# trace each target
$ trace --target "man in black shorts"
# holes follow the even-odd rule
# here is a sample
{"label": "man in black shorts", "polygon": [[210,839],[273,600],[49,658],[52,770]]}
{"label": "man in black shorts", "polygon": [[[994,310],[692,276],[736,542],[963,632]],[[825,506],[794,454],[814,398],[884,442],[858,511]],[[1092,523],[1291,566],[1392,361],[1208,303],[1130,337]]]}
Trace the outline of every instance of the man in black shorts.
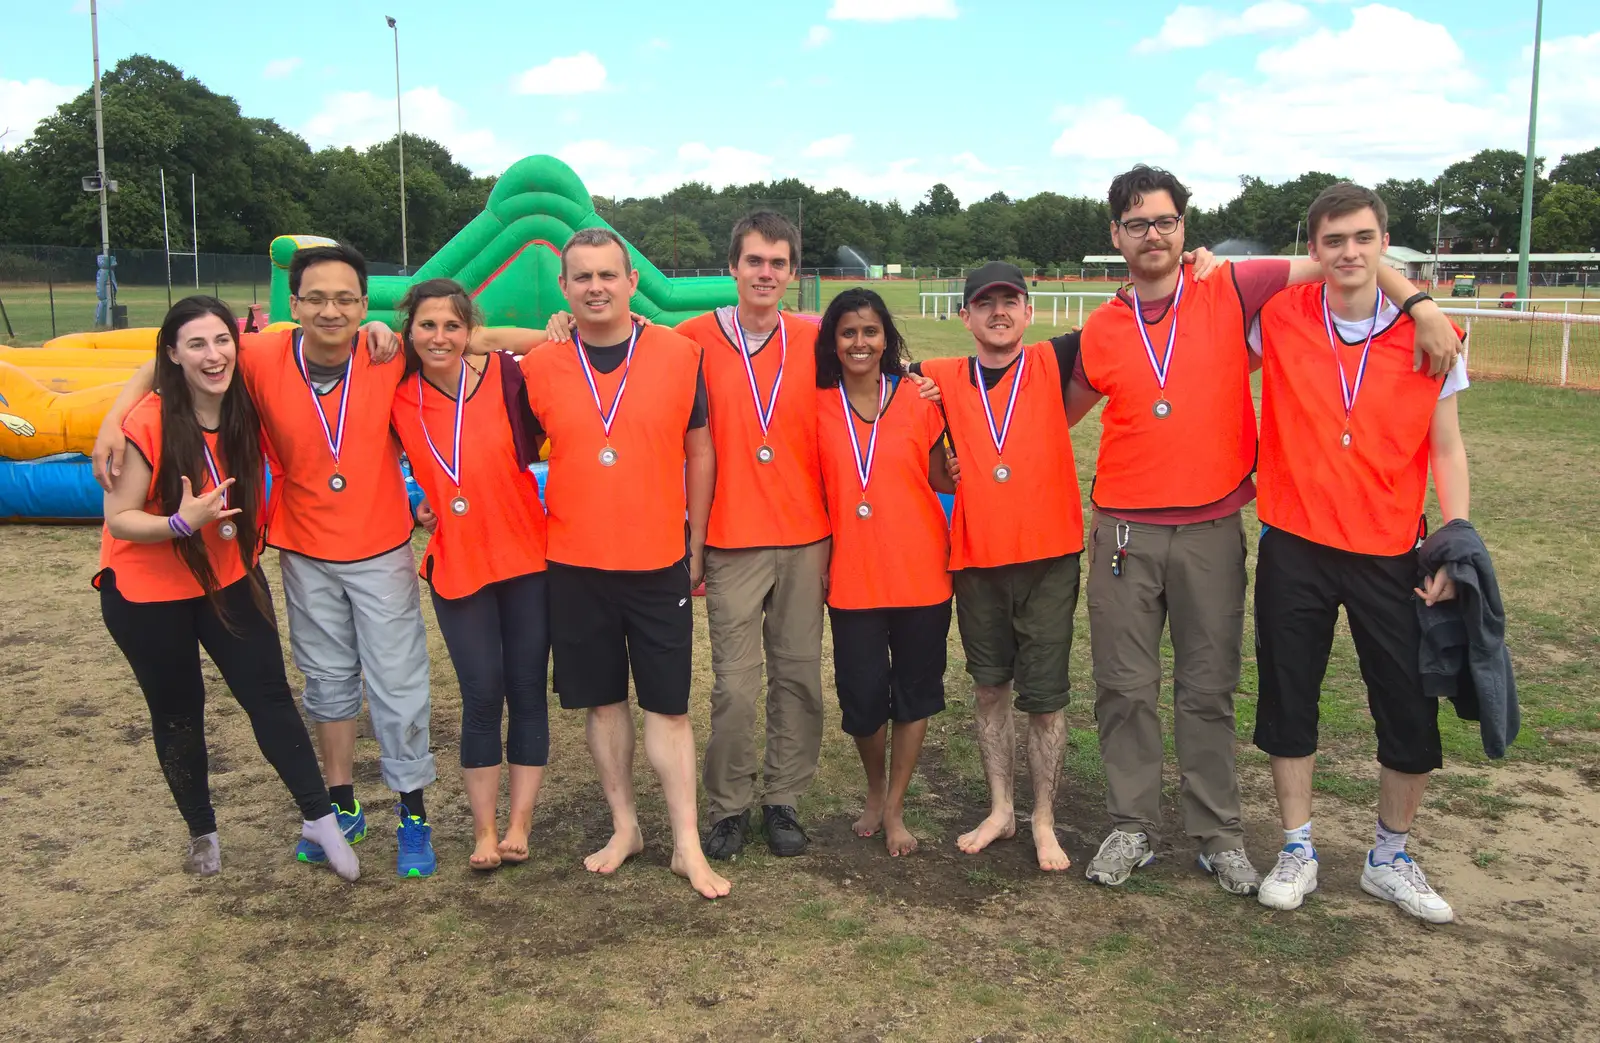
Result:
{"label": "man in black shorts", "polygon": [[709,868],[697,830],[695,746],[688,711],[692,648],[691,590],[700,582],[715,467],[698,344],[662,327],[635,325],[627,309],[638,278],[624,244],[609,228],[589,228],[576,232],[563,248],[561,286],[576,321],[573,342],[546,342],[521,360],[532,411],[551,445],[546,496],[554,685],[563,708],[588,710],[587,738],[614,821],[611,841],[584,861],[588,870],[608,875],[643,848],[632,782],[635,725],[627,703],[629,667],[644,718],[645,752],[660,778],[674,835],[671,868],[707,899],[726,896],[731,884]]}

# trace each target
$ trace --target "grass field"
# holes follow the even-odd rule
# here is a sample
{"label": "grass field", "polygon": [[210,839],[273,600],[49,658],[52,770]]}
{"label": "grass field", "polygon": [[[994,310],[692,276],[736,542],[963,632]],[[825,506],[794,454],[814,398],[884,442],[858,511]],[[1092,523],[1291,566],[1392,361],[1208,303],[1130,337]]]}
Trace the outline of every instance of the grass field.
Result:
{"label": "grass field", "polygon": [[[1086,609],[1079,608],[1058,830],[1077,867],[1053,878],[1035,871],[1026,832],[978,857],[958,854],[953,839],[982,815],[983,788],[959,643],[951,632],[948,711],[934,720],[907,816],[924,847],[901,860],[849,832],[861,793],[853,748],[838,730],[825,637],[828,728],[820,770],[801,810],[815,841],[806,857],[777,861],[757,850],[728,869],[735,892],[716,905],[695,899],[668,870],[664,808],[642,755],[636,771],[648,849],[611,880],[589,876],[579,860],[606,838],[608,820],[577,716],[552,710],[552,766],[535,824],[533,861],[484,877],[467,869],[472,833],[457,766],[459,694],[425,597],[433,671],[433,742],[442,777],[429,794],[441,871],[427,882],[394,878],[390,800],[377,781],[375,743],[362,739],[356,773],[375,831],[360,847],[365,877],[353,888],[290,860],[296,810],[254,747],[247,722],[207,662],[214,790],[226,853],[223,876],[202,882],[176,872],[185,834],[154,761],[145,709],[127,666],[100,624],[90,587],[99,538],[92,527],[0,529],[0,666],[10,726],[0,732],[0,829],[12,840],[0,894],[0,1037],[17,1040],[694,1040],[1279,1041],[1331,1043],[1409,1039],[1475,1043],[1590,1039],[1600,1000],[1600,524],[1593,476],[1600,472],[1600,397],[1502,382],[1481,384],[1461,400],[1473,477],[1473,516],[1497,558],[1522,700],[1524,731],[1505,762],[1486,762],[1472,727],[1442,712],[1448,758],[1419,817],[1413,849],[1457,911],[1458,924],[1429,929],[1362,895],[1355,883],[1373,825],[1374,743],[1348,635],[1340,633],[1325,690],[1316,813],[1323,886],[1301,911],[1283,915],[1223,894],[1193,867],[1191,844],[1168,832],[1155,863],[1117,892],[1094,888],[1080,874],[1106,827],[1090,694]],[[1249,746],[1256,684],[1249,636],[1237,713],[1248,842],[1259,866],[1280,843],[1264,758]],[[959,324],[907,319],[907,336],[920,357],[966,351]],[[711,675],[699,602],[693,716],[704,747]],[[1074,433],[1080,476],[1090,477],[1099,427],[1093,414]],[[1176,823],[1169,761],[1166,822]],[[267,566],[281,606],[274,555]]]}

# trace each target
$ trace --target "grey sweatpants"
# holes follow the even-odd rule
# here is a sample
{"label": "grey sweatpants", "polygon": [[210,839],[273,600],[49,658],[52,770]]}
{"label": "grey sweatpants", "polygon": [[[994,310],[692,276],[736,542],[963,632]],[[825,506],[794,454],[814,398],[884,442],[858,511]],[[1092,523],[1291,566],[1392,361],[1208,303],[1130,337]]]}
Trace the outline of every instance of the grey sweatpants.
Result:
{"label": "grey sweatpants", "polygon": [[336,564],[280,550],[280,567],[286,595],[292,659],[307,679],[303,699],[306,714],[315,722],[354,720],[360,712],[364,678],[372,726],[380,748],[380,768],[385,784],[396,793],[420,789],[436,779],[435,759],[429,748],[430,705],[429,662],[413,552],[408,544],[368,560]]}

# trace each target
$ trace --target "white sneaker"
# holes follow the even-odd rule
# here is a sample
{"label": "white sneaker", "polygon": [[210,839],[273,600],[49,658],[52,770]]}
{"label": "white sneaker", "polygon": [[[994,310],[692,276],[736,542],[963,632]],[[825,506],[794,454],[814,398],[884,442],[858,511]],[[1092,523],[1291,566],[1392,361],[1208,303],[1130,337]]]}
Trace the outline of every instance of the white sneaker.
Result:
{"label": "white sneaker", "polygon": [[1453,921],[1453,909],[1428,883],[1422,869],[1404,852],[1400,852],[1392,862],[1374,865],[1370,849],[1360,879],[1361,889],[1371,895],[1395,904],[1414,917],[1429,923],[1441,924]]}
{"label": "white sneaker", "polygon": [[1268,907],[1284,911],[1298,909],[1303,903],[1305,896],[1316,890],[1318,881],[1318,863],[1314,851],[1299,843],[1291,843],[1279,852],[1277,863],[1260,886],[1257,896],[1260,903]]}

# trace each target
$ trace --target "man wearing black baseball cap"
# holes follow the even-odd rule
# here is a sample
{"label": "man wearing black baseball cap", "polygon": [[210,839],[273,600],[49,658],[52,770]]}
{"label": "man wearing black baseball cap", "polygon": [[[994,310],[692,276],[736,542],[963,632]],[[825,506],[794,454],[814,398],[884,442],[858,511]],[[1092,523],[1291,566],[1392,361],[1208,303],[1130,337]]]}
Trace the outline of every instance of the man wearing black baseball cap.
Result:
{"label": "man wearing black baseball cap", "polygon": [[1068,670],[1083,537],[1082,511],[1063,394],[1077,355],[1076,334],[1024,347],[1032,312],[1025,275],[1016,266],[995,260],[973,271],[966,280],[960,317],[975,339],[975,356],[924,361],[921,372],[938,383],[953,443],[964,468],[953,511],[951,560],[960,634],[977,701],[978,738],[991,798],[990,815],[957,841],[962,851],[973,854],[1016,831],[1012,788],[1015,748],[1011,702],[1029,714],[1027,746],[1034,793],[1032,829],[1040,869],[1059,872],[1072,864],[1054,833],[1054,798],[1067,731],[1062,711],[1068,699]]}

